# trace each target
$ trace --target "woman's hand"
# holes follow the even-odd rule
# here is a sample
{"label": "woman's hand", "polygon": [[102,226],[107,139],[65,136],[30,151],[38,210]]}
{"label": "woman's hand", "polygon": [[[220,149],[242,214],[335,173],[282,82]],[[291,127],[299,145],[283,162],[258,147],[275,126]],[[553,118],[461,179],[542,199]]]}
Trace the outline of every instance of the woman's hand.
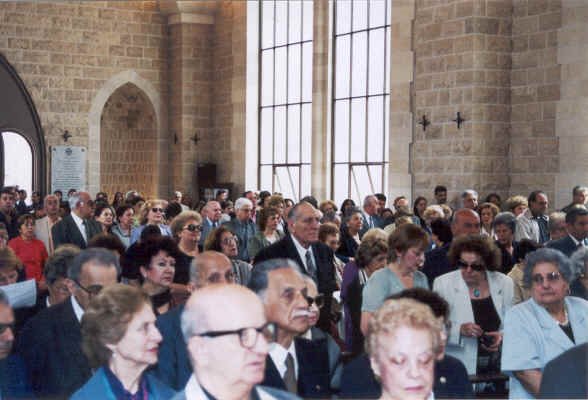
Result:
{"label": "woman's hand", "polygon": [[494,332],[485,332],[484,334],[491,337],[492,339],[492,344],[489,346],[487,346],[482,343],[479,344],[485,349],[485,350],[490,352],[494,352],[498,351],[502,342],[503,335],[502,333],[497,331],[492,331]]}
{"label": "woman's hand", "polygon": [[483,333],[483,331],[480,326],[474,323],[470,322],[471,323],[465,323],[460,326],[460,332],[461,336],[468,337],[476,337],[474,338],[480,337]]}

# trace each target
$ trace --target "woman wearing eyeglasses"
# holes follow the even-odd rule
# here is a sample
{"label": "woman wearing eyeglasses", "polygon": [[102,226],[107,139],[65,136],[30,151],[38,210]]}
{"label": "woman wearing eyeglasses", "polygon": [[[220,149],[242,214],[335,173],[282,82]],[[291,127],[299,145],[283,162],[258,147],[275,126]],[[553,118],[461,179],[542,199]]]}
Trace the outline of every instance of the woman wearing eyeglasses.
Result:
{"label": "woman wearing eyeglasses", "polygon": [[262,249],[276,242],[282,238],[285,235],[277,229],[280,221],[280,214],[278,209],[273,207],[266,207],[259,211],[257,218],[258,230],[255,235],[249,238],[248,243],[248,252],[252,260],[253,260],[256,254]]}
{"label": "woman wearing eyeglasses", "polygon": [[441,275],[434,281],[433,289],[449,302],[451,327],[447,345],[447,353],[463,362],[470,375],[485,373],[499,373],[500,351],[502,339],[502,328],[505,312],[513,305],[513,282],[508,276],[496,271],[500,268],[501,253],[490,238],[479,235],[458,237],[453,242],[448,254],[450,262],[457,270]]}
{"label": "woman wearing eyeglasses", "polygon": [[247,285],[250,277],[252,268],[251,264],[245,262],[237,258],[238,254],[238,245],[239,241],[237,236],[226,225],[222,225],[210,232],[206,240],[204,246],[204,250],[207,251],[211,250],[223,253],[231,260],[235,282],[242,285]]}
{"label": "woman wearing eyeglasses", "polygon": [[117,284],[106,288],[93,298],[85,312],[81,322],[82,340],[82,348],[92,367],[97,369],[92,378],[70,398],[73,399],[135,399],[139,400],[172,398],[175,392],[166,386],[149,373],[145,373],[146,369],[158,362],[158,348],[162,338],[155,324],[155,318],[148,295],[139,289],[131,286]]}
{"label": "woman wearing eyeglasses", "polygon": [[157,199],[151,199],[144,203],[140,212],[139,226],[132,230],[130,242],[131,244],[135,243],[140,237],[142,230],[148,225],[158,226],[163,236],[172,236],[169,226],[165,224],[165,214],[164,214],[167,203],[165,200]]}
{"label": "woman wearing eyeglasses", "polygon": [[588,342],[588,301],[570,295],[570,280],[572,276],[571,262],[562,252],[548,248],[543,248],[527,255],[525,260],[524,281],[531,293],[530,299],[513,307],[506,315],[504,326],[504,340],[502,358],[502,370],[510,376],[510,398],[534,398],[538,395],[544,366],[547,362],[576,345]]}

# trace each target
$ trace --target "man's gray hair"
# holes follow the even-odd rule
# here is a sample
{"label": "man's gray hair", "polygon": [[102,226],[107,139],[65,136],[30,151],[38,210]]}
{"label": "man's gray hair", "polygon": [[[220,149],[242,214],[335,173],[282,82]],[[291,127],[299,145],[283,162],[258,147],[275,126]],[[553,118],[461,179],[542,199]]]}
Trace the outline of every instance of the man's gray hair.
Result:
{"label": "man's gray hair", "polygon": [[575,195],[582,192],[586,194],[588,194],[588,187],[584,186],[578,186],[580,185],[573,187],[573,195]]}
{"label": "man's gray hair", "polygon": [[265,293],[268,287],[269,280],[268,275],[270,272],[280,269],[292,269],[302,275],[300,267],[294,260],[286,258],[277,258],[264,261],[254,265],[247,287],[258,295],[265,304]]}
{"label": "man's gray hair", "polygon": [[363,207],[365,207],[373,200],[377,201],[377,197],[374,195],[368,195],[364,197],[363,203]]}
{"label": "man's gray hair", "polygon": [[89,262],[102,267],[107,267],[114,266],[119,276],[121,271],[118,258],[112,251],[101,248],[89,248],[81,251],[73,260],[68,269],[68,278],[78,283],[83,265]]}
{"label": "man's gray hair", "polygon": [[251,207],[253,207],[252,201],[244,197],[241,197],[236,200],[234,204],[234,209],[237,210],[241,209],[244,206],[248,205]]}
{"label": "man's gray hair", "polygon": [[10,303],[8,297],[5,292],[1,289],[0,290],[0,304],[4,304],[5,305],[10,306]]}
{"label": "man's gray hair", "polygon": [[498,225],[503,225],[510,229],[513,234],[515,233],[516,227],[516,217],[513,213],[509,212],[502,212],[498,214],[497,215],[493,222],[493,226],[494,230]]}
{"label": "man's gray hair", "polygon": [[565,222],[566,217],[566,213],[562,212],[551,212],[553,213],[549,214],[548,227],[549,232],[552,232],[561,227],[557,225],[559,225]]}
{"label": "man's gray hair", "polygon": [[68,201],[70,209],[73,210],[77,207],[77,205],[80,201],[80,192],[75,192],[68,196]]}
{"label": "man's gray hair", "polygon": [[525,263],[523,281],[526,287],[531,287],[532,281],[533,270],[536,265],[540,263],[549,263],[554,264],[566,282],[570,284],[572,277],[572,271],[570,259],[560,251],[550,248],[541,248],[528,254],[525,258]]}
{"label": "man's gray hair", "polygon": [[209,323],[205,307],[196,306],[196,307],[189,304],[183,309],[181,316],[181,328],[183,337],[186,344],[187,344],[190,338],[196,335],[209,330]]}
{"label": "man's gray hair", "polygon": [[461,195],[461,198],[464,199],[469,195],[473,195],[474,197],[479,198],[478,194],[475,190],[471,189],[466,189],[468,190],[464,190]]}
{"label": "man's gray hair", "polygon": [[582,247],[574,252],[571,257],[572,277],[571,281],[577,280],[580,275],[585,275],[587,271],[588,259],[588,248]]}

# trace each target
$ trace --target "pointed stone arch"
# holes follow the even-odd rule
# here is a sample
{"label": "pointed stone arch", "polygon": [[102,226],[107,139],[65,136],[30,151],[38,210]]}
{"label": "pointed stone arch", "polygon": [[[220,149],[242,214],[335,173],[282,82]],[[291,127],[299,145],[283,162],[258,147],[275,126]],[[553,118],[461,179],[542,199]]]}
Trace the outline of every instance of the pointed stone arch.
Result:
{"label": "pointed stone arch", "polygon": [[109,98],[123,85],[130,83],[139,88],[149,100],[155,111],[157,135],[156,168],[153,173],[157,175],[157,195],[167,194],[167,187],[168,141],[165,134],[167,121],[165,117],[161,95],[151,83],[142,77],[134,70],[128,70],[119,73],[105,82],[96,94],[92,102],[88,117],[88,190],[92,194],[100,191],[101,183],[100,169],[101,159],[101,118],[103,110]]}

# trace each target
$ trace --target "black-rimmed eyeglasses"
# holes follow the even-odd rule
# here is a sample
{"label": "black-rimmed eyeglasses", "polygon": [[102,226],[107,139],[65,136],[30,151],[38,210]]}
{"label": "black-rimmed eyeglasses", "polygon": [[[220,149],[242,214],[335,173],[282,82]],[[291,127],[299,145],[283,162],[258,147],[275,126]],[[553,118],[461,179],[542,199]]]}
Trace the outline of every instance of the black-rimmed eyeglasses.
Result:
{"label": "black-rimmed eyeglasses", "polygon": [[95,296],[99,294],[102,291],[103,287],[102,285],[91,285],[87,287],[84,287],[79,281],[75,280],[74,281],[78,287],[79,287],[90,296]]}
{"label": "black-rimmed eyeglasses", "polygon": [[253,348],[256,345],[259,334],[263,335],[267,342],[272,342],[275,340],[276,328],[274,323],[269,323],[269,322],[258,328],[250,327],[242,328],[234,330],[210,331],[198,334],[197,336],[214,338],[222,336],[235,334],[239,336],[240,343],[242,347],[249,349]]}
{"label": "black-rimmed eyeglasses", "polygon": [[187,230],[191,232],[197,232],[195,231],[202,232],[203,228],[201,225],[191,224],[188,225],[183,228],[183,229]]}

